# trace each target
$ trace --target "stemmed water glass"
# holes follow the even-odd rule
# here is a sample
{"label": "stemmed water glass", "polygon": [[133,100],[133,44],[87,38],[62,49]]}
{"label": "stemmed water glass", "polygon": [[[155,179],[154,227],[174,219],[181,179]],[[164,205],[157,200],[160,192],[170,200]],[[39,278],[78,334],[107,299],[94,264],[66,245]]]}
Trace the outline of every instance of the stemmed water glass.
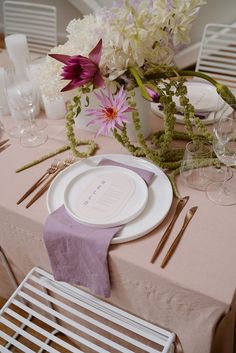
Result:
{"label": "stemmed water glass", "polygon": [[207,195],[210,200],[220,205],[232,205],[236,204],[236,181],[233,172],[230,180],[227,176],[231,174],[230,171],[231,167],[236,165],[236,116],[234,111],[233,113],[227,116],[222,116],[218,123],[216,125],[213,131],[213,149],[220,162],[226,166],[225,180],[220,182],[214,182],[209,185],[207,189]]}
{"label": "stemmed water glass", "polygon": [[25,122],[22,130],[20,134],[20,142],[22,146],[27,147],[31,147],[38,146],[46,142],[47,136],[45,132],[39,127],[35,121],[35,115],[39,98],[37,90],[30,76],[26,70],[25,74],[20,77],[16,75],[12,70],[9,74],[9,87],[7,91],[8,95],[8,99],[9,105],[12,109],[20,114],[25,116]]}

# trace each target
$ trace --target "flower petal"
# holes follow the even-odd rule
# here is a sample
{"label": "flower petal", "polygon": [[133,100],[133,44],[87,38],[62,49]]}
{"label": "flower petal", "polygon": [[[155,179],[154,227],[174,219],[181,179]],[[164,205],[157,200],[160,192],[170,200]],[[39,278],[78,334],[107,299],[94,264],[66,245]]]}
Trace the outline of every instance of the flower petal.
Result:
{"label": "flower petal", "polygon": [[93,79],[93,83],[95,87],[103,87],[104,85],[104,79],[103,79],[101,74],[99,70],[94,77]]}
{"label": "flower petal", "polygon": [[95,47],[89,54],[89,59],[91,60],[98,65],[100,61],[101,57],[102,45],[102,40],[101,38]]}
{"label": "flower petal", "polygon": [[62,92],[74,89],[78,87],[80,87],[89,82],[89,80],[80,80],[76,79],[74,80],[73,80],[66,85],[66,86],[61,89],[61,93]]}
{"label": "flower petal", "polygon": [[69,55],[57,54],[48,54],[49,56],[61,62],[66,64],[70,57]]}

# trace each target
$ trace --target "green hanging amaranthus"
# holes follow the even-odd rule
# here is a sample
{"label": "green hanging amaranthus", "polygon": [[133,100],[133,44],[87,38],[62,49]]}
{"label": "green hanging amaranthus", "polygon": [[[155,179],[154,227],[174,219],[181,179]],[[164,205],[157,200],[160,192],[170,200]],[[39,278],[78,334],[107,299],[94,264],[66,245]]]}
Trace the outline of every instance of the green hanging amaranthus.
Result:
{"label": "green hanging amaranthus", "polygon": [[[131,68],[126,72],[126,76],[130,78],[129,85],[122,81],[122,77],[117,79],[120,85],[124,85],[128,95],[128,102],[130,107],[134,109],[132,113],[132,122],[134,126],[136,134],[137,144],[131,143],[126,128],[126,123],[124,123],[121,131],[114,127],[113,134],[116,140],[120,143],[134,156],[147,158],[167,172],[173,187],[174,192],[177,197],[180,197],[174,181],[175,177],[179,172],[181,163],[184,153],[184,148],[176,148],[172,146],[172,141],[193,141],[197,142],[202,141],[212,143],[212,135],[208,130],[199,117],[195,115],[194,108],[187,97],[186,78],[196,76],[206,80],[215,86],[218,93],[226,103],[228,103],[234,110],[236,107],[236,98],[226,86],[220,84],[212,78],[205,74],[198,72],[183,70],[179,70],[173,67],[161,66],[152,66],[145,70],[141,69],[137,70]],[[136,105],[134,88],[138,86],[144,99],[150,100],[150,96],[147,92],[146,86],[153,90],[160,96],[159,101],[163,108],[164,116],[164,126],[163,130],[155,132],[150,140],[146,141],[141,131],[141,124],[138,111]],[[78,94],[74,97],[72,102],[68,107],[68,112],[66,116],[67,124],[67,135],[71,149],[76,157],[87,157],[95,152],[96,148],[96,143],[91,143],[88,152],[79,152],[77,149],[77,142],[74,131],[74,123],[76,119],[81,111],[81,99],[82,95],[86,94],[87,106],[89,103],[89,98],[87,94],[93,92],[93,87],[91,84],[78,89]],[[185,132],[179,132],[175,130],[175,122],[176,105],[173,99],[173,95],[179,97],[179,101],[183,112],[183,119],[185,128]],[[219,161],[214,157],[206,160],[201,160],[193,167],[213,165]]]}

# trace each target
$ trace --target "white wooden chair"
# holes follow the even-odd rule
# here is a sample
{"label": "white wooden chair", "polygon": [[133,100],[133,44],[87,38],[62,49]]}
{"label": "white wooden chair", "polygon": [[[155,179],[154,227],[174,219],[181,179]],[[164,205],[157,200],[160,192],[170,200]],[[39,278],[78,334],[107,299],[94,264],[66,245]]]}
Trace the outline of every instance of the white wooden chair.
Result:
{"label": "white wooden chair", "polygon": [[[0,337],[5,343],[0,343],[0,352],[10,352],[11,347],[15,347],[27,353],[47,351],[53,353],[60,353],[61,349],[53,348],[50,343],[56,344],[69,352],[91,352],[108,353],[112,352],[135,353],[139,352],[160,353],[174,352],[174,346],[175,334],[143,320],[97,298],[69,284],[55,281],[52,275],[38,268],[33,268],[0,311],[0,323],[5,327],[0,332]],[[39,348],[32,351],[20,338],[29,341]],[[71,343],[58,336],[60,332],[69,338]],[[44,323],[50,328],[46,330],[39,325],[39,321]],[[37,338],[40,333],[41,339]]]}
{"label": "white wooden chair", "polygon": [[211,23],[205,26],[198,57],[196,67],[196,71],[204,72],[210,75],[218,81],[228,86],[236,94],[236,25],[211,24]]}
{"label": "white wooden chair", "polygon": [[41,4],[10,0],[5,0],[3,4],[4,31],[6,36],[15,33],[21,33],[26,35],[30,51],[41,54],[47,54],[51,48],[57,45],[57,16],[56,7]]}

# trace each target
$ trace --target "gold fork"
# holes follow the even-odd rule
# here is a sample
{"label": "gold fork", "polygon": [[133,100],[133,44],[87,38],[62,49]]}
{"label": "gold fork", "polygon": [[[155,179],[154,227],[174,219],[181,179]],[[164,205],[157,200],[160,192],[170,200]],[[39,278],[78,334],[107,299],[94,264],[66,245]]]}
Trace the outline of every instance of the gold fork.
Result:
{"label": "gold fork", "polygon": [[66,159],[63,163],[58,169],[44,185],[35,195],[26,206],[26,208],[28,208],[40,197],[46,192],[51,184],[51,183],[55,178],[58,174],[70,165],[74,163],[74,157],[69,157],[71,158]]}
{"label": "gold fork", "polygon": [[17,201],[17,205],[18,205],[26,198],[40,185],[52,174],[53,174],[58,170],[59,166],[59,160],[54,160],[50,167],[47,170],[33,185],[29,188],[21,198]]}

